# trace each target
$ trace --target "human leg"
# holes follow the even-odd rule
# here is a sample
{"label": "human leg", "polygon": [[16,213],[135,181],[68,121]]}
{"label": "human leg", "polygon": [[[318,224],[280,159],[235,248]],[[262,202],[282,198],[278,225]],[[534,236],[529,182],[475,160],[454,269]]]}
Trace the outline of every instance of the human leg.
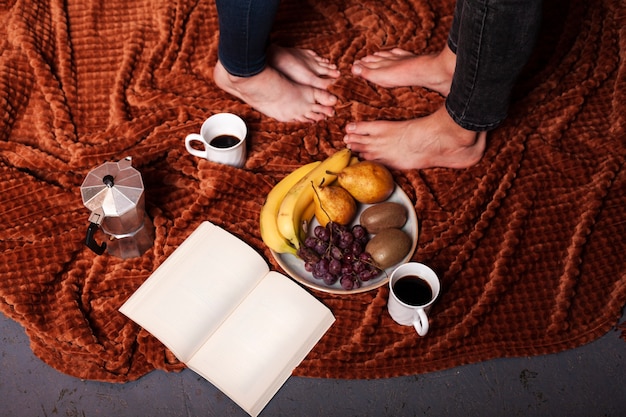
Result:
{"label": "human leg", "polygon": [[449,94],[446,100],[446,109],[455,122],[464,128],[475,131],[486,131],[495,128],[506,118],[513,86],[533,50],[541,20],[541,0],[463,0],[462,7],[457,7],[457,12],[461,14],[456,17],[448,41],[449,48],[458,56]]}
{"label": "human leg", "polygon": [[214,79],[217,85],[225,91],[239,98],[261,112],[280,121],[318,121],[335,114],[333,107],[338,98],[325,90],[339,74],[335,67],[312,51],[278,47],[270,47],[268,43],[272,24],[280,0],[216,0],[220,27],[220,34],[218,50],[218,61],[214,70]]}
{"label": "human leg", "polygon": [[[475,155],[484,152],[486,136],[485,132],[497,126],[506,117],[512,88],[515,81],[532,50],[539,27],[541,6],[541,0],[458,0],[447,48],[456,54],[456,62],[445,107],[427,117],[404,122],[357,122],[348,124],[344,140],[351,149],[369,159],[380,160],[392,167],[403,168],[424,168],[434,166],[460,168],[470,166],[476,163]],[[456,147],[463,152],[451,152]]]}
{"label": "human leg", "polygon": [[267,59],[266,54],[271,30],[280,0],[216,0],[219,26],[218,59],[229,74],[241,77],[249,77],[260,73],[265,67]]}

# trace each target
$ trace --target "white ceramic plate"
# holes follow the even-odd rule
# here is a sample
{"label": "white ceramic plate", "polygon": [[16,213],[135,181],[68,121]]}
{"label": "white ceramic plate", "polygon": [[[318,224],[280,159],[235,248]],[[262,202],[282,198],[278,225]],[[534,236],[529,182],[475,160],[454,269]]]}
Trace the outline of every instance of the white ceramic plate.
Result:
{"label": "white ceramic plate", "polygon": [[[332,285],[327,285],[321,280],[314,278],[311,273],[307,272],[304,267],[304,261],[296,256],[291,254],[282,254],[271,251],[272,255],[287,274],[295,280],[308,287],[325,292],[337,294],[351,294],[369,291],[386,284],[392,271],[399,265],[408,262],[412,257],[416,249],[418,238],[418,222],[414,207],[407,195],[398,185],[387,201],[398,202],[407,208],[407,221],[402,229],[405,232],[411,237],[412,243],[411,249],[405,258],[397,264],[388,268],[383,272],[373,279],[361,283],[361,287],[351,290],[344,290],[338,281]],[[372,204],[359,204],[356,217],[353,224],[358,224],[361,213]],[[309,226],[309,233],[319,224],[315,217]]]}

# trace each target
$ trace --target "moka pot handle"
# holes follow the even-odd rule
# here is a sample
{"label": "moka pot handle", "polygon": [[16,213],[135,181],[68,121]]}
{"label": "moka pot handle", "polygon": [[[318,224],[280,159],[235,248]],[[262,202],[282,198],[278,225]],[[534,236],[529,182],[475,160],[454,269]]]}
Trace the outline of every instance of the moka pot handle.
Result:
{"label": "moka pot handle", "polygon": [[99,255],[103,254],[107,246],[105,242],[99,244],[95,241],[94,236],[99,226],[102,221],[102,214],[93,211],[89,219],[90,223],[87,230],[85,242],[86,246],[90,248],[94,252]]}

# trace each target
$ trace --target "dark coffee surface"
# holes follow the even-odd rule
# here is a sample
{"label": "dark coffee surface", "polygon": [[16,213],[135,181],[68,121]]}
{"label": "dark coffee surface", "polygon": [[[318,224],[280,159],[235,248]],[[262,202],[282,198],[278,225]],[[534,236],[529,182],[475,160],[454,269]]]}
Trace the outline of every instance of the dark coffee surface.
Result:
{"label": "dark coffee surface", "polygon": [[236,145],[240,142],[240,139],[234,136],[230,135],[221,135],[214,138],[210,141],[210,145],[214,147],[223,149],[232,147]]}
{"label": "dark coffee surface", "polygon": [[393,290],[399,300],[407,304],[414,306],[422,306],[432,301],[433,293],[431,286],[421,277],[413,275],[414,276],[406,276],[399,279],[393,284]]}

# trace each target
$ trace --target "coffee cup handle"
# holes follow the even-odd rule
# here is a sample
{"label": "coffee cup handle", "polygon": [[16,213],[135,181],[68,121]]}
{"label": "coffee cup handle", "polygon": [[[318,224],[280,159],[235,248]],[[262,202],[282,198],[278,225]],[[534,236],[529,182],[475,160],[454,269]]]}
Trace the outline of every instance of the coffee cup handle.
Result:
{"label": "coffee cup handle", "polygon": [[[185,146],[188,152],[193,155],[199,157],[206,157],[206,144],[203,138],[200,134],[194,133],[190,133],[185,139]],[[201,151],[192,147],[190,142],[195,142],[193,141],[202,143],[203,147],[205,148],[204,151]]]}
{"label": "coffee cup handle", "polygon": [[416,331],[420,336],[424,336],[428,333],[429,329],[429,325],[428,318],[424,310],[420,308],[416,310],[415,314],[415,318],[413,322],[413,325]]}

